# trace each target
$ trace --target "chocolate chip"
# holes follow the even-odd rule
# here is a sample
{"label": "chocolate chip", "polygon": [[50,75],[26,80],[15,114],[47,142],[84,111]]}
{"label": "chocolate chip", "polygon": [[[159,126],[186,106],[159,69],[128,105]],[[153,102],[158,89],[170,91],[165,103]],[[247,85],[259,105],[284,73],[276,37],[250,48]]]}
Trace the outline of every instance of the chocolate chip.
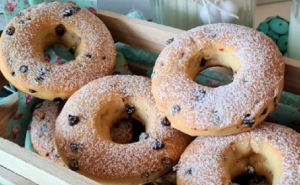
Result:
{"label": "chocolate chip", "polygon": [[102,56],[104,57],[101,59],[106,60],[106,56]]}
{"label": "chocolate chip", "polygon": [[244,125],[248,125],[248,126],[252,127],[255,122],[254,118],[249,114],[247,114],[244,119],[243,122]]}
{"label": "chocolate chip", "polygon": [[148,178],[150,176],[149,173],[145,172],[143,173],[142,174],[142,178]]}
{"label": "chocolate chip", "polygon": [[70,126],[74,126],[78,124],[79,122],[79,118],[76,116],[69,115],[68,118],[69,124]]}
{"label": "chocolate chip", "polygon": [[125,109],[128,115],[130,116],[134,113],[135,109],[135,106],[133,105],[125,105]]}
{"label": "chocolate chip", "polygon": [[61,105],[62,101],[63,102],[62,98],[56,98],[53,100],[56,105]]}
{"label": "chocolate chip", "polygon": [[73,8],[71,7],[67,7],[63,9],[63,16],[66,17],[73,15]]}
{"label": "chocolate chip", "polygon": [[36,93],[36,91],[31,89],[29,89],[29,92],[32,93]]}
{"label": "chocolate chip", "polygon": [[75,53],[77,48],[74,46],[70,48],[69,51],[73,56]]}
{"label": "chocolate chip", "polygon": [[189,169],[185,171],[185,175],[192,175],[192,169],[190,167]]}
{"label": "chocolate chip", "polygon": [[41,76],[38,77],[37,78],[36,76],[35,81],[39,82],[43,82],[44,80],[45,79]]}
{"label": "chocolate chip", "polygon": [[17,23],[21,24],[25,24],[25,20],[21,20]]}
{"label": "chocolate chip", "polygon": [[180,166],[179,165],[178,163],[177,165],[173,166],[172,171],[174,172],[178,172]]}
{"label": "chocolate chip", "polygon": [[77,13],[82,9],[78,6],[74,7],[73,6],[74,13]]}
{"label": "chocolate chip", "polygon": [[92,56],[89,52],[88,54],[86,54],[87,59],[88,58],[92,58]]}
{"label": "chocolate chip", "polygon": [[139,139],[140,141],[145,140],[149,138],[149,134],[144,132],[140,134],[142,135],[139,136]]}
{"label": "chocolate chip", "polygon": [[21,73],[26,73],[28,70],[28,66],[23,65],[23,66],[20,67],[19,70]]}
{"label": "chocolate chip", "polygon": [[15,76],[15,72],[13,72],[10,74],[14,77]]}
{"label": "chocolate chip", "polygon": [[265,115],[267,112],[267,108],[265,109],[264,110],[261,115]]}
{"label": "chocolate chip", "polygon": [[48,153],[46,153],[46,157],[49,157],[50,154]]}
{"label": "chocolate chip", "polygon": [[164,126],[170,126],[171,124],[167,118],[168,117],[163,117],[165,118],[161,119],[161,124]]}
{"label": "chocolate chip", "polygon": [[26,15],[23,13],[25,12],[20,11],[22,12],[17,13],[16,16],[19,17]]}
{"label": "chocolate chip", "polygon": [[164,144],[162,143],[163,142],[157,139],[152,143],[152,146],[151,144],[152,149],[157,150],[162,149],[164,146]]}
{"label": "chocolate chip", "polygon": [[200,90],[196,90],[196,93],[195,91],[194,95],[199,101],[203,99],[205,97],[206,93],[206,91],[202,89],[198,89]]}
{"label": "chocolate chip", "polygon": [[[49,129],[47,125],[45,124],[43,124],[40,129],[42,133],[48,133],[49,131]],[[45,120],[45,117],[44,118]],[[43,119],[42,118],[42,120],[43,120]]]}
{"label": "chocolate chip", "polygon": [[82,145],[81,144],[71,143],[70,148],[70,150],[71,152],[76,154],[82,152]]}
{"label": "chocolate chip", "polygon": [[174,40],[174,38],[170,38],[172,39],[168,39],[166,42],[166,45],[170,45]]}
{"label": "chocolate chip", "polygon": [[79,162],[77,160],[73,159],[71,160],[70,160],[69,164],[69,168],[74,171],[80,170],[79,169]]}
{"label": "chocolate chip", "polygon": [[62,24],[58,24],[60,25],[56,26],[55,30],[57,35],[61,37],[64,35],[66,30],[64,25]]}
{"label": "chocolate chip", "polygon": [[204,67],[205,66],[207,61],[203,58],[202,59],[200,63],[200,67]]}
{"label": "chocolate chip", "polygon": [[169,167],[173,162],[173,160],[171,158],[165,157],[162,162],[163,166],[165,167]]}
{"label": "chocolate chip", "polygon": [[215,111],[212,118],[212,122],[216,124],[219,123],[220,123],[221,118],[220,117],[218,113],[218,111]]}
{"label": "chocolate chip", "polygon": [[6,30],[6,34],[10,36],[12,36],[15,32],[15,28],[14,27],[10,27]]}
{"label": "chocolate chip", "polygon": [[174,107],[173,105],[172,112],[173,116],[174,115],[180,112],[181,110],[180,106],[179,105],[175,105]]}

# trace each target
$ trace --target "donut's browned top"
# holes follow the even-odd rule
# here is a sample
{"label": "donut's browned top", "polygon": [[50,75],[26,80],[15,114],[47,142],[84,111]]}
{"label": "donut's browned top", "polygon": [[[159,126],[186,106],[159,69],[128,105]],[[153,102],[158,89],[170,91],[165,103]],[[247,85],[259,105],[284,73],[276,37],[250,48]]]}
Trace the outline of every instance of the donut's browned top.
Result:
{"label": "donut's browned top", "polygon": [[[162,51],[156,63],[152,80],[152,91],[160,111],[167,115],[171,122],[191,130],[221,130],[231,126],[240,127],[247,115],[256,120],[257,116],[262,113],[265,108],[269,107],[268,111],[272,111],[275,105],[279,100],[283,86],[285,65],[281,54],[274,43],[265,35],[252,29],[241,26],[228,24],[214,24],[196,28],[176,37],[173,42]],[[226,53],[234,58],[235,62],[241,65],[231,65],[233,71],[238,73],[234,77],[234,81],[228,85],[212,88],[200,85],[194,82],[188,71],[197,68],[204,70],[200,66],[202,60],[191,61],[200,53],[210,49],[214,49],[220,53]],[[206,91],[201,100],[195,96],[198,90]],[[180,110],[174,113],[174,106],[180,107]],[[213,66],[214,61],[213,59],[207,67]]]}
{"label": "donut's browned top", "polygon": [[[224,165],[224,154],[226,150],[230,149],[234,150],[235,142],[253,148],[258,148],[258,150],[262,150],[263,143],[268,143],[271,147],[275,149],[276,153],[269,153],[270,156],[266,156],[266,158],[271,157],[275,155],[279,155],[278,166],[274,166],[277,168],[282,168],[282,173],[278,185],[295,185],[300,183],[300,135],[295,131],[287,127],[271,123],[264,123],[259,127],[249,132],[231,136],[219,137],[198,137],[190,144],[180,159],[178,168],[177,177],[179,182],[191,185],[216,184],[220,184],[230,181],[229,172],[225,169],[235,168],[235,165],[229,166]],[[278,169],[270,169],[274,171]]]}
{"label": "donut's browned top", "polygon": [[[5,77],[19,89],[25,92],[42,98],[51,100],[49,94],[57,93],[62,95],[64,99],[82,86],[95,79],[112,73],[115,63],[116,53],[113,40],[108,30],[101,20],[87,10],[81,9],[69,16],[64,16],[64,9],[68,7],[76,7],[70,4],[65,4],[57,2],[47,4],[43,3],[32,7],[23,11],[8,24],[1,38],[1,44],[0,51],[2,55],[0,62],[1,70]],[[63,65],[52,65],[46,62],[43,50],[49,45],[53,44],[53,41],[67,45],[68,47],[77,46],[75,56],[75,60]],[[57,36],[55,28],[61,24],[66,28],[66,34],[62,37]],[[15,30],[13,35],[7,35],[5,31],[13,27]],[[20,66],[27,66],[28,70],[24,74],[20,70]],[[35,93],[29,93],[30,89],[36,91]]]}
{"label": "donut's browned top", "polygon": [[[56,122],[56,143],[60,153],[64,155],[68,160],[75,159],[79,161],[79,170],[85,173],[107,179],[119,179],[123,178],[127,180],[131,178],[139,178],[144,180],[138,182],[146,182],[147,176],[153,173],[162,173],[167,169],[163,161],[170,158],[174,165],[190,141],[191,138],[170,127],[161,124],[161,119],[165,117],[160,115],[155,105],[155,103],[150,91],[151,82],[148,78],[136,76],[125,76],[119,75],[117,76],[108,76],[91,82],[72,95],[64,107]],[[109,136],[109,130],[99,129],[109,127],[109,123],[103,123],[104,116],[99,115],[99,111],[106,112],[105,115],[114,116],[119,112],[121,108],[109,110],[116,103],[123,106],[124,101],[130,101],[135,107],[136,111],[140,111],[138,117],[143,117],[148,121],[144,122],[149,138],[138,142],[127,144],[119,144],[112,142]],[[68,123],[68,115],[76,115],[80,119],[79,123],[72,127]],[[70,143],[80,143],[82,149],[80,153],[72,153],[70,150]],[[162,141],[164,145],[163,149],[153,150],[152,145],[156,139]],[[107,112],[102,109],[108,108]]]}

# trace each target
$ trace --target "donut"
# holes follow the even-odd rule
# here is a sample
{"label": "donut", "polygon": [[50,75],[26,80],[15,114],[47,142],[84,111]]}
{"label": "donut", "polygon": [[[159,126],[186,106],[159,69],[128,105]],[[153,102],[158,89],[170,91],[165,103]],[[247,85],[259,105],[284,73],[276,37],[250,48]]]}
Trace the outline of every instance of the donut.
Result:
{"label": "donut", "polygon": [[[165,173],[177,162],[180,156],[190,142],[192,138],[172,128],[167,118],[160,114],[155,105],[154,99],[151,93],[151,80],[145,77],[116,75],[117,76],[107,76],[89,83],[70,97],[56,121],[55,139],[59,154],[70,169],[104,184],[138,184],[152,182]],[[142,123],[145,131],[139,134],[139,140],[126,144],[121,144],[113,142],[110,135],[111,128],[118,120],[129,119],[134,119]]]}
{"label": "donut", "polygon": [[60,165],[64,166],[64,164],[59,155],[55,147],[54,140],[55,121],[60,112],[61,109],[62,108],[53,102],[45,101],[44,102],[36,106],[36,108],[34,112],[33,113],[31,127],[31,139],[33,147],[37,152],[40,155],[51,160],[52,161]]}
{"label": "donut", "polygon": [[[81,8],[71,4],[65,4],[57,2],[49,3],[43,3],[29,8],[19,13],[6,27],[0,41],[0,69],[5,78],[18,89],[23,92],[39,98],[52,101],[59,99],[65,100],[78,89],[89,82],[97,78],[112,74],[115,65],[116,57],[114,42],[110,33],[101,20],[87,10]],[[44,52],[45,49],[54,44],[58,43],[70,48],[70,52],[74,55],[75,59],[65,64],[59,65],[53,65],[47,62]]]}
{"label": "donut", "polygon": [[[171,44],[164,48],[157,60],[152,77],[152,92],[159,110],[163,114],[170,120],[172,127],[192,136],[230,135],[251,130],[261,124],[274,108],[280,99],[283,87],[285,66],[283,58],[276,45],[265,35],[252,29],[242,26],[224,23],[219,24],[205,25],[188,31],[169,41]],[[194,80],[198,73],[206,69],[215,66],[222,66],[233,70],[234,77],[233,82],[227,85],[214,88],[197,84]]]}
{"label": "donut", "polygon": [[[205,137],[198,137],[190,144],[182,155],[176,168],[177,174],[176,176],[178,185],[201,185],[216,184],[231,185],[233,179],[240,175],[248,173],[253,173],[266,178],[269,184],[278,185],[296,185],[300,184],[300,135],[295,131],[287,127],[271,123],[265,123],[251,131],[230,136],[216,137],[211,136]],[[263,184],[263,181],[259,182]]]}

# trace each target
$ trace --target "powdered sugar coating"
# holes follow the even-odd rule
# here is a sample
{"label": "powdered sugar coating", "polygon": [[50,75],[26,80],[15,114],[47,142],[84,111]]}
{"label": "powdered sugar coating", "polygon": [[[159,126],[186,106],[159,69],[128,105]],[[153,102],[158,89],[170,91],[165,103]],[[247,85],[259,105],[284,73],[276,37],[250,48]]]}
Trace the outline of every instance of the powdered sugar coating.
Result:
{"label": "powdered sugar coating", "polygon": [[60,111],[60,107],[55,104],[56,103],[45,101],[37,107],[33,114],[31,128],[31,138],[32,144],[35,149],[38,153],[40,155],[44,157],[46,157],[55,162],[61,165],[65,165],[64,164],[57,152],[56,148],[55,147],[54,139],[55,121]]}
{"label": "powdered sugar coating", "polygon": [[[279,156],[277,163],[272,171],[279,169],[281,173],[279,177],[277,176],[273,179],[279,179],[276,185],[296,185],[300,183],[300,177],[298,169],[300,162],[300,135],[292,129],[280,125],[269,123],[264,123],[263,125],[249,132],[236,135],[223,137],[199,137],[192,142],[181,157],[179,164],[179,169],[177,173],[177,183],[180,184],[199,185],[210,184],[231,184],[231,178],[227,170],[226,170],[229,164],[226,164],[226,157],[236,157],[234,156],[226,156],[225,154],[228,149],[238,143],[244,146],[249,146],[249,151],[244,151],[244,157],[247,157],[247,152],[251,155],[254,153],[258,153],[264,150],[262,146],[274,148],[276,152],[269,151],[268,156],[263,156],[268,160],[275,156]],[[187,176],[185,172],[189,169],[192,169],[192,174]],[[236,164],[230,164],[232,168],[236,167]]]}
{"label": "powdered sugar coating", "polygon": [[[151,81],[147,78],[136,76],[109,76],[93,81],[72,95],[66,104],[58,118],[56,124],[56,143],[60,153],[67,164],[70,159],[75,159],[79,161],[79,165],[80,173],[92,175],[92,177],[101,182],[106,180],[118,184],[117,182],[124,181],[130,183],[143,183],[153,181],[171,167],[177,161],[184,150],[191,140],[191,138],[169,127],[163,126],[160,122],[163,117],[159,114],[150,91]],[[119,144],[112,142],[109,135],[112,122],[118,120],[125,110],[126,103],[132,105],[136,108],[133,117],[139,120],[145,124],[146,130],[150,137],[147,139],[135,143],[125,144]],[[83,147],[82,153],[76,154],[70,152],[69,147],[71,142],[81,143]],[[72,127],[68,123],[68,115],[78,116],[80,121],[78,124]],[[164,148],[155,150],[151,147],[156,138],[164,144]],[[166,165],[167,159],[171,159],[171,163]]]}
{"label": "powdered sugar coating", "polygon": [[[152,91],[160,111],[167,115],[171,122],[173,127],[191,135],[227,135],[251,129],[248,125],[243,125],[243,121],[248,113],[255,121],[254,127],[258,126],[274,108],[275,104],[279,101],[283,87],[284,73],[285,68],[283,58],[276,46],[268,37],[263,34],[242,26],[227,24],[215,24],[196,28],[182,34],[175,38],[171,45],[167,46],[160,55],[156,63],[152,80]],[[216,88],[210,88],[195,83],[193,79],[198,72],[216,64],[223,65],[233,69],[236,74],[233,82],[229,85]],[[198,90],[206,91],[205,96],[200,100],[195,95]],[[180,106],[181,111],[177,114],[173,114],[172,109],[175,105]],[[207,59],[206,66],[200,67],[202,58]],[[261,115],[264,109],[267,109],[267,113]]]}
{"label": "powdered sugar coating", "polygon": [[[112,73],[115,64],[116,54],[113,40],[108,30],[101,20],[87,10],[81,9],[69,16],[64,16],[63,12],[66,7],[75,7],[71,4],[65,4],[57,2],[51,3],[43,3],[25,10],[8,24],[2,35],[1,40],[0,53],[1,51],[0,67],[2,72],[7,79],[20,90],[39,98],[51,100],[58,97],[65,99],[82,86],[95,79]],[[46,62],[43,50],[54,43],[61,43],[70,48],[76,46],[75,60],[63,65],[52,65]],[[61,24],[66,28],[65,34],[61,37],[56,34],[55,28]],[[11,36],[5,34],[5,30],[15,27],[15,33]],[[28,66],[28,71],[24,73],[20,71],[20,66]],[[34,89],[35,93],[29,92]],[[14,76],[11,76],[12,72],[14,72]],[[91,57],[87,57],[88,53]]]}

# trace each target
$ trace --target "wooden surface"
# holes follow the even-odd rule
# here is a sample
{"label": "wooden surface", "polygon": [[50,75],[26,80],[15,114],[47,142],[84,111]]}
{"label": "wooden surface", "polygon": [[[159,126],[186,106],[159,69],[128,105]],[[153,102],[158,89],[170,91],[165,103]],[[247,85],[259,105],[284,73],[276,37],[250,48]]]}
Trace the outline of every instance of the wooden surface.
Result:
{"label": "wooden surface", "polygon": [[[1,166],[37,184],[48,185],[58,184],[61,185],[71,185],[75,184],[86,185],[94,185],[99,184],[67,169],[57,165],[6,140],[0,138],[0,166]],[[159,53],[165,46],[165,41],[183,32],[180,30],[130,18],[109,12],[101,11],[100,17],[107,25],[115,39],[122,42],[148,50]],[[285,90],[293,93],[300,94],[300,62],[289,59],[286,59],[286,67]],[[0,109],[0,117],[11,117],[15,109],[15,106],[12,110],[6,109]],[[3,126],[8,123],[2,119],[0,119],[1,130],[5,130]],[[6,82],[0,75],[0,85],[3,86]],[[220,68],[215,69],[227,73],[229,72]]]}
{"label": "wooden surface", "polygon": [[2,166],[0,166],[0,183],[1,181],[3,185],[35,185],[37,184],[33,182],[18,175],[11,171],[7,169]]}
{"label": "wooden surface", "polygon": [[100,185],[93,181],[70,170],[55,164],[49,160],[45,159],[34,153],[30,151],[24,149],[12,143],[7,140],[0,138],[0,165],[9,170],[13,171],[13,172],[22,176],[37,184],[46,185],[74,185],[78,184],[83,185]]}

